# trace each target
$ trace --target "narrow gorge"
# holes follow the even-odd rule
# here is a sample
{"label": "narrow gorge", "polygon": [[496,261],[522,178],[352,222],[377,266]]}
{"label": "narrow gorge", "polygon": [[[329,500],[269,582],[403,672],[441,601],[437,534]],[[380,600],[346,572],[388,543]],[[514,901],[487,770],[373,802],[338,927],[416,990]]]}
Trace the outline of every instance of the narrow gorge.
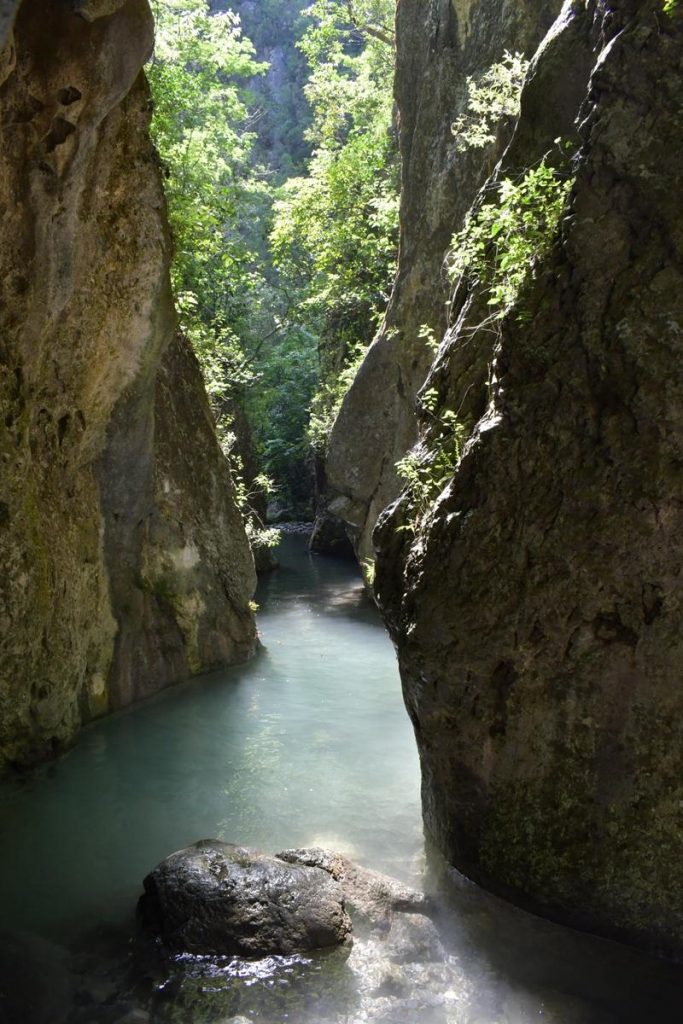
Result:
{"label": "narrow gorge", "polygon": [[[683,225],[678,188],[683,162],[683,11],[677,0],[344,0],[237,2],[190,0],[0,0],[0,765],[6,821],[0,1024],[529,1024],[540,1015],[559,1024],[623,1024],[680,1019],[683,946],[683,597],[679,535],[683,502]],[[133,936],[134,889],[145,879],[149,907],[175,848],[195,885],[198,858],[227,857],[251,900],[246,858],[267,866],[271,886],[297,923],[308,944],[248,945],[166,950]],[[332,908],[334,928],[297,906],[289,877],[314,882]],[[49,965],[36,1005],[8,981],[18,957],[28,977]],[[338,951],[317,953],[317,934],[335,934]],[[193,904],[191,935],[205,927]]]}

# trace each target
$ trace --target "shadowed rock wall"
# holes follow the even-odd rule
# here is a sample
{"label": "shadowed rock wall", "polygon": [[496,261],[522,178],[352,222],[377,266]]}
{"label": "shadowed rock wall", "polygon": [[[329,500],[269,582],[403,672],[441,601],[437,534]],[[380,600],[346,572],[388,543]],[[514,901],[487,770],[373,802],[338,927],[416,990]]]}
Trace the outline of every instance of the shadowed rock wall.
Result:
{"label": "shadowed rock wall", "polygon": [[577,143],[576,180],[559,236],[551,254],[498,332],[476,330],[483,316],[481,295],[460,286],[450,328],[427,383],[439,394],[440,408],[464,409],[476,424],[452,479],[414,535],[396,531],[408,516],[405,498],[390,510],[378,527],[378,595],[399,651],[405,696],[422,756],[425,826],[452,863],[489,887],[554,917],[680,956],[683,952],[683,869],[680,853],[683,798],[683,592],[681,580],[683,521],[683,221],[676,187],[683,161],[683,35],[680,12],[667,17],[661,3],[569,3],[537,58],[524,93],[520,125],[503,163],[510,174],[532,166],[559,134]]}
{"label": "shadowed rock wall", "polygon": [[216,443],[197,363],[177,336],[168,276],[170,245],[157,162],[148,134],[150,99],[141,69],[152,48],[153,24],[146,0],[46,4],[24,0],[0,54],[0,327],[0,762],[24,763],[49,754],[70,740],[83,722],[200,670],[248,656],[255,639],[248,603],[254,584],[253,566],[225,463]]}
{"label": "shadowed rock wall", "polygon": [[467,104],[467,76],[478,76],[503,57],[504,50],[532,53],[560,10],[561,0],[399,0],[397,12],[397,60],[396,97],[400,120],[401,181],[400,244],[398,274],[385,322],[346,398],[332,432],[326,469],[330,511],[344,520],[361,559],[373,557],[371,535],[379,514],[401,491],[394,464],[413,446],[417,436],[415,401],[434,354],[424,338],[425,328],[440,340],[448,323],[449,286],[442,266],[452,235],[459,228],[476,194],[509,138],[510,126],[501,125],[497,142],[485,150],[457,153],[451,125]]}

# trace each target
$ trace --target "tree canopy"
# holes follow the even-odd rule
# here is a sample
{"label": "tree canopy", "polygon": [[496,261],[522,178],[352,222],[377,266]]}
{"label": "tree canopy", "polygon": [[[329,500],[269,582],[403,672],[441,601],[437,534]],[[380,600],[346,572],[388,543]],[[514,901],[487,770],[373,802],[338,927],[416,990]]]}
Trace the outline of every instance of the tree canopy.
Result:
{"label": "tree canopy", "polygon": [[[308,7],[294,0],[243,6],[260,51],[244,33],[239,15],[220,0],[153,0],[158,39],[148,73],[154,101],[153,134],[162,159],[175,247],[172,278],[182,326],[200,358],[226,451],[232,454],[237,474],[242,472],[234,427],[236,402],[246,417],[255,452],[256,470],[274,477],[281,502],[300,515],[310,513],[312,490],[311,443],[322,447],[330,418],[352,376],[351,368],[371,339],[386,305],[396,260],[398,180],[392,92],[394,0],[318,0]],[[285,130],[275,134],[268,106],[296,112]],[[280,43],[273,36],[273,20],[278,20]]]}

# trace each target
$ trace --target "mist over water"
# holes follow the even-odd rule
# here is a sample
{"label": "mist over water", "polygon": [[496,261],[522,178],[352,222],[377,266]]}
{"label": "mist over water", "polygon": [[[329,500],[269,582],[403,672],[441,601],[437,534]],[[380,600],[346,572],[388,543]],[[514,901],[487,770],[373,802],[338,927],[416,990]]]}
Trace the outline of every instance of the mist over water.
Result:
{"label": "mist over water", "polygon": [[[259,624],[264,649],[250,664],[197,680],[87,729],[74,751],[19,784],[7,784],[0,791],[3,836],[0,848],[0,902],[3,930],[30,932],[63,946],[78,948],[95,932],[129,935],[143,876],[165,855],[198,839],[213,837],[274,852],[290,846],[325,845],[413,884],[423,885],[424,852],[419,799],[419,770],[412,729],[403,706],[394,650],[352,564],[307,555],[305,537],[289,536],[284,539],[280,570],[261,582]],[[383,951],[359,941],[345,964],[328,959],[271,958],[259,966],[193,965],[202,985],[211,975],[214,995],[254,971],[250,1002],[240,1002],[240,1013],[261,1024],[377,1021],[405,1024],[415,1019],[453,1024],[528,1024],[539,1020],[565,1024],[616,1024],[683,1020],[683,974],[679,969],[617,946],[543,922],[506,905],[452,874],[437,920],[448,951],[446,969],[420,981],[436,1000],[431,1010],[384,1008],[386,1016],[372,1015],[382,1001],[358,996]],[[199,1024],[230,1015],[187,1008],[174,1018],[167,1007],[152,1011],[152,1020]],[[311,994],[312,976],[331,979],[320,1004]],[[186,968],[177,998],[185,999],[188,974]]]}

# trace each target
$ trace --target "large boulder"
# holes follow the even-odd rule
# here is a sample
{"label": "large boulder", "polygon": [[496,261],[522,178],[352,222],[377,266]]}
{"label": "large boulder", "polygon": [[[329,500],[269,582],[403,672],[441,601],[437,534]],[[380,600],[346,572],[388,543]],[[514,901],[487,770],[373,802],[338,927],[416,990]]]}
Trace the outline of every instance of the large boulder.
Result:
{"label": "large boulder", "polygon": [[170,855],[144,879],[145,893],[139,904],[143,918],[171,950],[203,954],[246,955],[288,954],[333,946],[344,941],[351,929],[341,886],[329,873],[317,867],[287,863],[279,858],[215,840],[205,840]]}

